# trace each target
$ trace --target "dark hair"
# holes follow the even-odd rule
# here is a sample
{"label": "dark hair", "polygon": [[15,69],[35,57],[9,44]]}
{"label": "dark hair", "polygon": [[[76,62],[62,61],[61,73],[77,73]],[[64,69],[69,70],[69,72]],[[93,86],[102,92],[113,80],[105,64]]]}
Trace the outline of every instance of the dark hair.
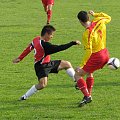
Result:
{"label": "dark hair", "polygon": [[55,31],[57,30],[51,25],[45,25],[42,30],[41,32],[41,36],[44,36],[46,32],[47,33],[50,34]]}
{"label": "dark hair", "polygon": [[88,13],[85,11],[80,11],[77,16],[78,19],[83,22],[87,22],[89,19]]}

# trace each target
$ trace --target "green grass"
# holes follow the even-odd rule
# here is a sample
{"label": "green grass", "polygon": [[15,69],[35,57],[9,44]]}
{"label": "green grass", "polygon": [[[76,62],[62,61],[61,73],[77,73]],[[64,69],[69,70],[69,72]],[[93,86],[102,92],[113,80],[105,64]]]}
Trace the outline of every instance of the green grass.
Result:
{"label": "green grass", "polygon": [[[34,95],[30,97],[27,101],[19,102],[18,98],[26,92],[32,85],[37,83],[37,78],[36,78],[33,66],[33,52],[29,55],[20,63],[16,65],[12,64],[12,59],[18,56],[27,45],[34,37],[40,33],[41,29],[46,22],[46,16],[41,3],[40,4],[40,0],[18,0],[0,0],[0,53],[0,93],[0,120],[120,120],[120,108],[119,110],[120,102],[120,95],[119,91],[120,87],[120,82],[119,78],[120,69],[113,71],[109,70],[106,66],[103,70],[96,71],[94,75],[95,77],[95,84],[93,90],[93,102],[89,104],[82,108],[77,107],[78,103],[83,97],[80,91],[74,90],[74,84],[70,78],[66,75],[65,71],[61,71],[58,75],[54,74],[50,74],[49,77],[48,85],[45,89]],[[120,24],[120,1],[118,0],[84,0],[84,3],[82,0],[78,0],[75,2],[72,0],[55,0],[55,4],[53,8],[53,15],[52,19],[51,24],[55,26],[57,30],[53,39],[51,43],[60,44],[65,43],[75,39],[81,40],[82,33],[84,29],[79,23],[76,17],[77,13],[81,10],[88,10],[92,9],[97,12],[103,11],[109,14],[112,18],[111,23],[107,25],[107,46],[110,52],[112,57],[114,56],[120,58],[120,53],[119,55],[120,47],[119,48],[120,40],[119,30]],[[57,54],[52,55],[52,59],[62,59],[70,61],[74,67],[78,66],[83,55],[83,46],[75,46],[67,50]]]}

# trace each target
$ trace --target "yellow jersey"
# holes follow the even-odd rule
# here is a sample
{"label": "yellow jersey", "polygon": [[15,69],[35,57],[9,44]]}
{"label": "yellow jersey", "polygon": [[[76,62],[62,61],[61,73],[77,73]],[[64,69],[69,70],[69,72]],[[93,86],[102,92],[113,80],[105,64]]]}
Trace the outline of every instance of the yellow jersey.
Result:
{"label": "yellow jersey", "polygon": [[91,23],[90,27],[87,28],[83,34],[82,40],[83,46],[84,44],[85,53],[82,61],[80,65],[80,67],[83,67],[86,63],[90,57],[92,53],[94,53],[98,52],[103,49],[106,48],[106,24],[111,21],[111,17],[106,14],[102,12],[100,13],[94,13],[93,16],[94,18],[92,22]]}

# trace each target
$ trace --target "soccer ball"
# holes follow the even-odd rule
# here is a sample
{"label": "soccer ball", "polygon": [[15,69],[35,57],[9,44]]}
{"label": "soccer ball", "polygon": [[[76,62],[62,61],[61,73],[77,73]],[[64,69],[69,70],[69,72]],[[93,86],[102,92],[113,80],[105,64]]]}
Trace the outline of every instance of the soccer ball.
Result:
{"label": "soccer ball", "polygon": [[115,70],[119,68],[120,66],[120,60],[117,58],[113,57],[114,58],[110,58],[108,61],[107,65],[109,69]]}

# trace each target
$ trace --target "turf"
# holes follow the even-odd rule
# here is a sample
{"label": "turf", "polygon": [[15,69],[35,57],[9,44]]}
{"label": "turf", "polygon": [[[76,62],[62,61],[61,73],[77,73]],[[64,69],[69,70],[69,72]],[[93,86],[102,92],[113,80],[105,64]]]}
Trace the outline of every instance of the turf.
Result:
{"label": "turf", "polygon": [[[120,86],[120,76],[119,78],[120,69],[112,71],[106,67],[103,69],[95,72],[95,84],[93,90],[93,102],[81,108],[78,107],[78,103],[83,97],[80,91],[75,90],[74,86],[74,82],[66,75],[65,71],[61,71],[58,75],[54,74],[50,74],[49,77],[48,86],[43,90],[30,97],[27,101],[22,102],[18,101],[19,97],[25,93],[32,85],[37,83],[37,79],[35,75],[33,64],[33,52],[29,55],[20,63],[16,65],[12,64],[12,59],[18,56],[27,45],[35,36],[40,34],[41,28],[45,25],[46,21],[46,16],[41,3],[40,0],[18,0],[0,0],[0,49],[1,47],[0,54],[0,89],[0,120],[65,120],[120,120],[120,100],[120,96],[119,92]],[[85,1],[79,0],[75,1],[71,0],[55,0],[55,4],[53,8],[53,15],[52,19],[51,24],[55,26],[57,30],[53,39],[51,42],[55,44],[63,44],[72,40],[81,40],[84,29],[79,23],[76,17],[77,13],[81,10],[93,10],[96,12],[100,12],[102,11],[108,14],[112,17],[112,21],[107,26],[107,46],[111,54],[111,57],[115,57],[120,58],[120,53],[119,55],[120,47],[120,37],[119,33],[120,19],[120,0],[90,0],[92,1],[84,0]],[[67,60],[71,62],[74,68],[78,66],[83,56],[83,45],[79,46],[75,46],[65,51],[52,55],[52,59],[62,59]]]}

